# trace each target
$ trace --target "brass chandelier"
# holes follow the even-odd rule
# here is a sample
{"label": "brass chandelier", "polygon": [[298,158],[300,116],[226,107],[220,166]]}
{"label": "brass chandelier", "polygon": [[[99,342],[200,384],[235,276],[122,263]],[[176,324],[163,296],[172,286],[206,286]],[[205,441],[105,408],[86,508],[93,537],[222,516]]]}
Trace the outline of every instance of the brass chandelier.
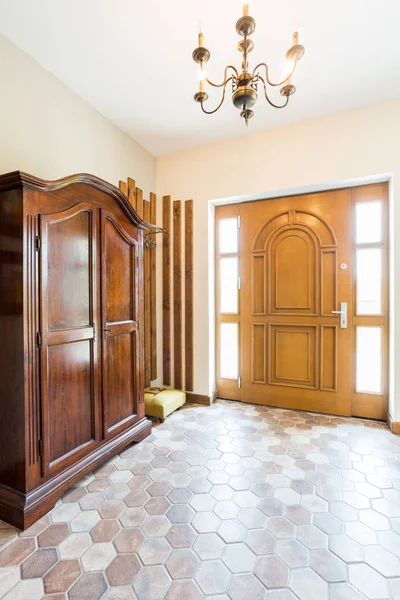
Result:
{"label": "brass chandelier", "polygon": [[[290,82],[298,62],[304,56],[304,47],[298,43],[298,32],[293,33],[292,40],[292,47],[286,52],[286,60],[291,66],[289,74],[282,81],[275,83],[269,79],[269,66],[265,63],[260,63],[250,72],[249,67],[248,56],[254,47],[254,43],[249,37],[254,33],[256,25],[254,18],[249,15],[249,2],[243,2],[243,16],[236,22],[236,32],[244,38],[238,43],[238,50],[243,54],[241,74],[233,65],[226,66],[224,74],[224,81],[220,84],[213,83],[206,75],[204,71],[204,65],[210,58],[210,52],[204,45],[204,36],[202,32],[199,33],[199,45],[193,52],[193,60],[200,65],[200,89],[194,96],[194,100],[201,105],[202,111],[207,114],[212,114],[218,111],[224,102],[228,83],[232,84],[232,99],[234,106],[241,110],[240,115],[245,121],[247,126],[250,118],[254,116],[253,108],[258,98],[258,85],[262,84],[265,97],[269,104],[275,108],[284,108],[288,104],[290,96],[294,94],[296,90],[295,86]],[[205,82],[216,88],[222,88],[222,98],[218,106],[213,110],[207,110],[204,105],[209,97],[205,89]],[[285,99],[283,104],[279,105],[272,102],[268,95],[267,85],[274,87],[280,87],[280,93]]]}

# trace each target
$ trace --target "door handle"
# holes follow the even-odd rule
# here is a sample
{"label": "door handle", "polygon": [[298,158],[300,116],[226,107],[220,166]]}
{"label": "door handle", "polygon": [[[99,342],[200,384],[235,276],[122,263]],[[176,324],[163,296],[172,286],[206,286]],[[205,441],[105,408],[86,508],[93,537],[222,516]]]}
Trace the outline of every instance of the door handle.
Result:
{"label": "door handle", "polygon": [[339,305],[341,306],[341,310],[337,311],[332,311],[331,310],[332,314],[336,314],[340,315],[340,328],[345,329],[347,328],[347,302],[343,302]]}

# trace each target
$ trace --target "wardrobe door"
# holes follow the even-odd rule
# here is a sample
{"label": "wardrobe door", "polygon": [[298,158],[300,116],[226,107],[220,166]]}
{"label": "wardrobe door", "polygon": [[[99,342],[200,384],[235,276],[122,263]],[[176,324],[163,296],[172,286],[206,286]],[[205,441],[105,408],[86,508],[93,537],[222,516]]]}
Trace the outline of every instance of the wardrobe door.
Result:
{"label": "wardrobe door", "polygon": [[94,207],[87,204],[79,204],[60,213],[40,216],[40,305],[41,309],[39,340],[41,347],[42,431],[43,441],[42,470],[44,475],[64,468],[89,452],[98,435],[99,411],[97,373],[97,345],[95,339],[96,293],[96,227]]}
{"label": "wardrobe door", "polygon": [[141,255],[141,247],[111,213],[101,209],[101,285],[103,334],[102,338],[103,382],[103,435],[108,437],[130,427],[139,419],[138,410],[141,389],[139,327],[139,286]]}

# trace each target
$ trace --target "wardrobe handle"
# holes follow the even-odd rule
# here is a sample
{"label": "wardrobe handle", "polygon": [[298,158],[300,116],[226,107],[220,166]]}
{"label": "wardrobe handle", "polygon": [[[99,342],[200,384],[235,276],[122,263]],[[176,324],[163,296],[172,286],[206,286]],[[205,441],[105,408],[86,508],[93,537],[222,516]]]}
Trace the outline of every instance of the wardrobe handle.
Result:
{"label": "wardrobe handle", "polygon": [[111,330],[107,328],[107,325],[105,321],[103,329],[104,335],[104,339],[107,339],[107,333],[111,331]]}

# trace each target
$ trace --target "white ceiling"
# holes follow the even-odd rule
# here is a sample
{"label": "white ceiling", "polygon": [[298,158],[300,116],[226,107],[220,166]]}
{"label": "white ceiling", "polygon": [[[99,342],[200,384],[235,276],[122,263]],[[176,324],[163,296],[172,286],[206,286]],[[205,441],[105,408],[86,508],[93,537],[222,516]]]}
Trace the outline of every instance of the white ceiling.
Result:
{"label": "white ceiling", "polygon": [[[202,19],[205,42],[212,53],[206,71],[213,80],[222,80],[224,64],[233,63],[240,67],[240,55],[236,49],[239,38],[235,30],[236,19],[241,15],[241,0],[0,0],[0,30],[34,59],[156,156],[311,118],[400,96],[400,44],[398,34],[400,15],[400,0],[252,0],[250,13],[256,18],[255,49],[250,56],[251,64],[262,61],[271,63],[271,76],[280,77],[284,68],[284,55],[290,44],[292,31],[298,28],[306,53],[293,80],[298,90],[288,107],[281,111],[272,108],[260,97],[255,109],[255,116],[247,129],[228,96],[223,107],[213,116],[205,116],[191,98],[198,88],[197,67],[190,56],[196,46],[199,19]],[[213,93],[209,101],[216,105],[218,99]]]}

